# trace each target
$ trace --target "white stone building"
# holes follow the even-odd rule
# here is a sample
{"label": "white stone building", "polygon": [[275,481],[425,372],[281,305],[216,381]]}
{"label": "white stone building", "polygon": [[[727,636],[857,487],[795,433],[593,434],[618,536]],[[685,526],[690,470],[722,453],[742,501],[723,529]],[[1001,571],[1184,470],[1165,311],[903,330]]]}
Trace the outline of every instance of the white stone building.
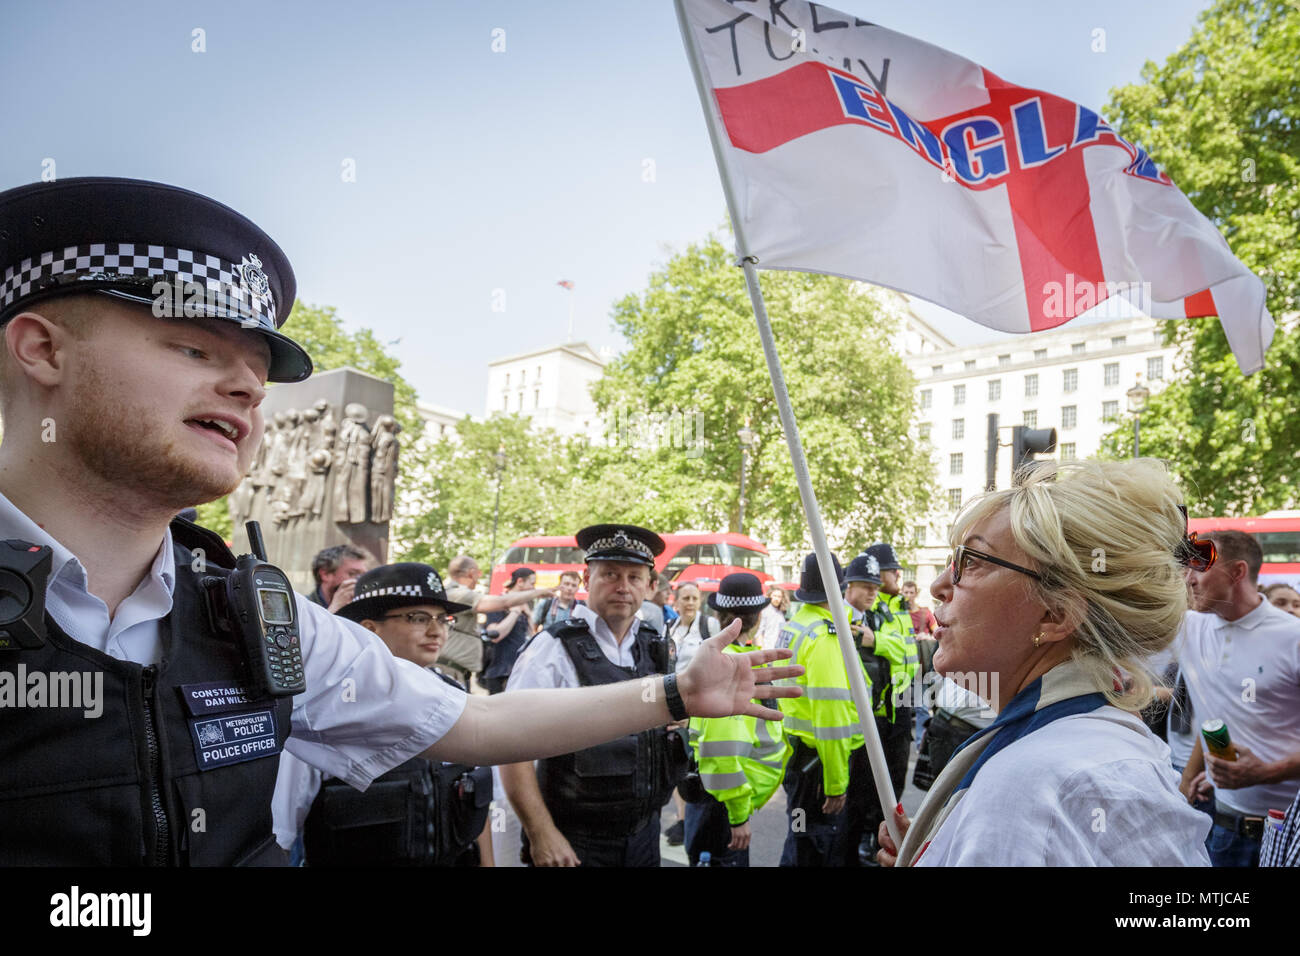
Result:
{"label": "white stone building", "polygon": [[590,395],[590,386],[602,373],[605,362],[586,342],[561,345],[493,360],[488,366],[486,413],[517,413],[529,416],[536,426],[553,429],[564,435],[586,434],[594,438],[603,432],[595,404]]}
{"label": "white stone building", "polygon": [[1002,338],[994,342],[930,352],[910,352],[904,357],[917,379],[919,438],[931,444],[943,509],[924,526],[915,527],[911,543],[916,557],[916,580],[923,589],[942,571],[949,552],[948,529],[963,502],[985,491],[988,414],[997,413],[999,429],[996,487],[1007,488],[1011,477],[1011,425],[1056,429],[1060,459],[1086,458],[1098,452],[1103,435],[1113,429],[1116,421],[1132,422],[1125,393],[1138,381],[1157,392],[1172,373],[1175,350],[1161,341],[1156,323],[1144,316]]}

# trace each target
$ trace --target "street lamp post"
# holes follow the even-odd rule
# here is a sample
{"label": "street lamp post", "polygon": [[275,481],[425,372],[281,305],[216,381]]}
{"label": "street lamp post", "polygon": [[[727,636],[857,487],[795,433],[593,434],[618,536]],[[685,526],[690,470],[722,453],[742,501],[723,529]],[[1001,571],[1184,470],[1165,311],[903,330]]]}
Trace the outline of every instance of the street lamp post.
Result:
{"label": "street lamp post", "polygon": [[738,431],[741,449],[741,463],[739,509],[738,531],[743,534],[745,527],[745,486],[748,452],[753,445],[756,437],[755,433],[749,428],[748,423]]}
{"label": "street lamp post", "polygon": [[1141,413],[1145,410],[1150,391],[1140,383],[1141,376],[1138,372],[1136,384],[1126,392],[1129,411],[1135,415],[1134,442],[1134,458],[1140,457],[1140,421]]}
{"label": "street lamp post", "polygon": [[495,500],[493,529],[492,536],[492,546],[490,556],[489,583],[490,584],[492,571],[494,570],[496,553],[501,486],[503,473],[505,469],[507,460],[504,450],[504,446],[500,446],[498,450],[493,457],[495,463],[497,484]]}

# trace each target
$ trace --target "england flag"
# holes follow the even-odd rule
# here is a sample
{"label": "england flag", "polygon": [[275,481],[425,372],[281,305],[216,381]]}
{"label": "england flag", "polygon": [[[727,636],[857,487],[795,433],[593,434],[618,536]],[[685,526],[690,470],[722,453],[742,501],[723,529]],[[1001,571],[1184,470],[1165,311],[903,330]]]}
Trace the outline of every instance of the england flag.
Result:
{"label": "england flag", "polygon": [[1274,333],[1262,282],[1234,256],[1218,229],[1197,210],[1141,147],[1122,138],[1094,111],[1053,94],[1014,85],[961,56],[827,7],[798,0],[677,0],[683,32],[705,103],[741,249],[763,268],[827,273],[866,281],[925,298],[991,328],[1014,332],[1046,330],[1124,299],[1158,319],[1217,315],[1243,373],[1258,371]]}

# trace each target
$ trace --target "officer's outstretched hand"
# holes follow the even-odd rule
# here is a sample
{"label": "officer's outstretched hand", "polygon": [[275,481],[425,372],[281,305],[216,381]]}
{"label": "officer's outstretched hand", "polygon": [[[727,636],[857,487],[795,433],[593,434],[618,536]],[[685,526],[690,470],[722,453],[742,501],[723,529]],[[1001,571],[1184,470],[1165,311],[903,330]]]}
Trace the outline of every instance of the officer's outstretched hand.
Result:
{"label": "officer's outstretched hand", "polygon": [[678,675],[679,690],[688,713],[693,716],[708,717],[747,715],[770,720],[783,720],[783,712],[758,705],[754,700],[800,696],[803,690],[796,686],[774,686],[772,682],[802,675],[805,668],[798,666],[762,667],[767,663],[793,657],[788,649],[762,650],[739,654],[723,654],[723,649],[740,635],[740,621],[736,620],[717,635],[701,643],[687,668]]}

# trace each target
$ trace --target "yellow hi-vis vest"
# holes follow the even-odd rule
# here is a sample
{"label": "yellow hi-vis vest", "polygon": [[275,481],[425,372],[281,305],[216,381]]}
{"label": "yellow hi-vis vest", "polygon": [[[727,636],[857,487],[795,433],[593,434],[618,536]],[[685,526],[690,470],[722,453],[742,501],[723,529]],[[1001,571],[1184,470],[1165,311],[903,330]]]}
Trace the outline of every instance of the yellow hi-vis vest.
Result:
{"label": "yellow hi-vis vest", "polygon": [[[778,646],[792,650],[795,656],[788,663],[804,666],[805,674],[789,681],[804,688],[803,697],[779,699],[779,705],[785,716],[784,728],[787,735],[797,736],[817,751],[822,765],[823,789],[826,796],[841,796],[848,790],[849,758],[852,751],[864,745],[857,710],[852,698],[847,674],[829,610],[819,605],[804,604],[782,630]],[[870,695],[870,680],[863,669],[863,677]]]}
{"label": "yellow hi-vis vest", "polygon": [[[739,715],[719,718],[690,718],[690,744],[695,751],[702,784],[711,795],[726,806],[729,822],[734,826],[744,823],[768,801],[782,781],[789,752],[780,721],[762,720],[752,716]],[[750,649],[733,643],[724,648],[724,653],[743,653]]]}
{"label": "yellow hi-vis vest", "polygon": [[888,595],[881,591],[871,609],[880,625],[875,637],[875,653],[890,661],[891,677],[895,695],[902,695],[917,676],[920,666],[914,631],[909,611],[905,609],[906,600],[900,595]]}

